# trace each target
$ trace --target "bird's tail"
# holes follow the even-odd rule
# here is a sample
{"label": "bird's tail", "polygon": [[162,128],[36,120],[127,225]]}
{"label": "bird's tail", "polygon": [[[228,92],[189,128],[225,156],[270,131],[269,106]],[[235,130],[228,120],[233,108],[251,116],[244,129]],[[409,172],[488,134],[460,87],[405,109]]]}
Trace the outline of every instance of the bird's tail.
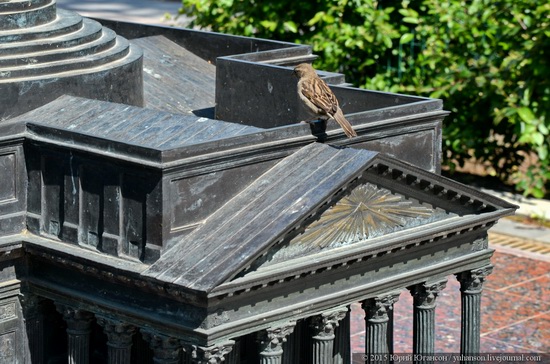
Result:
{"label": "bird's tail", "polygon": [[349,138],[356,137],[357,135],[351,124],[349,122],[344,116],[342,111],[339,107],[334,115],[334,118],[336,121],[341,127],[347,136]]}

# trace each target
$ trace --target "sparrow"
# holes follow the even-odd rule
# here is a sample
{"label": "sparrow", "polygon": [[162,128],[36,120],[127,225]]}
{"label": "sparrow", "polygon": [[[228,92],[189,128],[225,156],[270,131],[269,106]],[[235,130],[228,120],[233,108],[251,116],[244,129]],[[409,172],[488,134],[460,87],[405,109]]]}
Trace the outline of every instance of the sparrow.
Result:
{"label": "sparrow", "polygon": [[335,95],[328,86],[317,74],[314,68],[309,63],[304,63],[297,65],[294,69],[294,73],[299,79],[297,86],[298,95],[309,111],[314,115],[325,122],[329,119],[333,119],[338,123],[349,138],[357,136],[355,131],[349,121],[345,118]]}

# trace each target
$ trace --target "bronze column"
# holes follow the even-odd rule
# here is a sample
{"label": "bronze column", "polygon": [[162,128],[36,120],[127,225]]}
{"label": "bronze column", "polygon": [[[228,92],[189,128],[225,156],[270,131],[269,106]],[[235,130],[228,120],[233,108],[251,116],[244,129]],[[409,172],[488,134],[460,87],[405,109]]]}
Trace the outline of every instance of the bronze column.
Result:
{"label": "bronze column", "polygon": [[461,354],[468,356],[478,354],[480,350],[480,315],[482,286],[488,276],[494,268],[490,265],[484,267],[460,273],[456,275],[461,287]]}
{"label": "bronze column", "polygon": [[296,322],[290,322],[280,326],[264,330],[258,333],[258,340],[260,344],[260,364],[281,364],[283,356],[283,344],[287,341],[287,337],[293,332]]}
{"label": "bronze column", "polygon": [[108,364],[131,364],[131,357],[132,337],[136,330],[137,329],[133,326],[120,321],[102,317],[97,317],[97,323],[101,326],[108,339],[107,343],[108,349]]}
{"label": "bronze column", "polygon": [[348,311],[343,319],[339,322],[339,326],[335,330],[335,338],[333,358],[333,364],[346,364],[351,362],[351,353],[350,330],[350,317],[351,313],[348,305]]}
{"label": "bronze column", "polygon": [[153,352],[153,364],[179,364],[182,351],[182,347],[177,338],[171,337],[148,330],[140,330],[145,341],[149,343],[149,345]]}
{"label": "bronze column", "polygon": [[413,296],[413,354],[415,354],[415,363],[420,363],[424,362],[422,356],[434,354],[435,346],[435,315],[436,299],[441,290],[445,288],[446,284],[446,279],[441,280],[426,282],[415,285],[409,288],[410,291]]}
{"label": "bronze column", "polygon": [[56,304],[57,310],[62,314],[64,319],[67,324],[68,344],[68,364],[89,364],[89,356],[90,349],[89,345],[91,328],[94,316],[92,313],[82,310],[72,308],[68,306]]}
{"label": "bronze column", "polygon": [[393,313],[393,306],[399,297],[400,292],[394,292],[388,294],[368,299],[362,302],[362,307],[365,312],[366,335],[365,340],[365,362],[370,363],[386,363],[390,362],[390,348],[388,343],[393,337],[392,327]]}
{"label": "bronze column", "polygon": [[313,364],[332,364],[333,362],[334,343],[335,335],[335,330],[339,323],[347,314],[349,310],[348,307],[344,307],[331,311],[326,312],[312,318],[312,325],[314,332],[312,338],[313,345],[312,352]]}

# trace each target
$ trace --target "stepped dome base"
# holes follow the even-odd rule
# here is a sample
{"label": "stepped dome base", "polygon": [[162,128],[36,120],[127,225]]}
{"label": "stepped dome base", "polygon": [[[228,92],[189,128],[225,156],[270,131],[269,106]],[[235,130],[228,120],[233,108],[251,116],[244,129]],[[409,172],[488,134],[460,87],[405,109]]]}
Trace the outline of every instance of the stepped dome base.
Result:
{"label": "stepped dome base", "polygon": [[[88,19],[83,20],[77,13],[59,9],[55,18],[37,26],[33,23],[18,29],[0,29],[0,121],[19,115],[50,102],[64,94],[139,106],[144,105],[142,51],[94,20]],[[0,16],[15,16],[20,10],[5,6],[0,8]],[[36,12],[55,10],[55,1],[48,1],[51,7],[37,7]]]}

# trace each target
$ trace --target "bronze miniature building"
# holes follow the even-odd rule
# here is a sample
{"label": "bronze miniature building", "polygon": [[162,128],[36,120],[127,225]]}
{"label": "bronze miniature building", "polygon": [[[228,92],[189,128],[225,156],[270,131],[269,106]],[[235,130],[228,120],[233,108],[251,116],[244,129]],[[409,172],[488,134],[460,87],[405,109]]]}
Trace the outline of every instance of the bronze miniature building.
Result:
{"label": "bronze miniature building", "polygon": [[[308,46],[185,30],[106,21],[102,24],[130,40],[129,58],[143,69],[143,86],[133,71],[109,79],[113,86],[136,87],[126,101],[105,93],[100,97],[76,92],[85,84],[51,98],[34,94],[32,103],[3,106],[9,115],[0,122],[0,362],[5,363],[242,363],[350,363],[349,306],[360,302],[365,314],[367,361],[389,361],[384,355],[392,352],[392,307],[401,290],[409,290],[414,298],[414,354],[434,353],[435,301],[448,276],[454,274],[462,285],[462,354],[479,352],[479,309],[483,280],[492,271],[486,231],[501,217],[513,213],[514,206],[439,175],[442,118],[446,115],[440,100],[360,90],[345,85],[342,75],[320,72],[332,85],[359,136],[349,141],[339,129],[317,130],[301,123],[297,97],[287,91],[295,85],[291,70],[294,63],[315,59]],[[0,12],[17,13],[15,1],[0,3]],[[60,12],[57,20],[44,19],[46,27],[66,16],[76,18],[74,13]],[[56,90],[68,81],[62,77],[50,82]],[[0,80],[2,85],[22,83],[8,77]],[[0,30],[0,37],[17,32],[11,28]],[[259,73],[265,84],[253,83]],[[143,94],[143,105],[134,101]]]}

